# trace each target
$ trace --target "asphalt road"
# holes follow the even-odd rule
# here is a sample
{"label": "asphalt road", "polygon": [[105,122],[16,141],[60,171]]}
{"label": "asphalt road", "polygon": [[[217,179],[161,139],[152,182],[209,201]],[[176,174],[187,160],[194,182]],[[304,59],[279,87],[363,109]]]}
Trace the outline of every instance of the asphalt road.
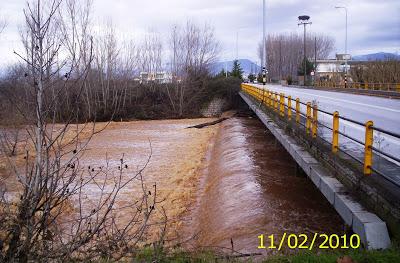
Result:
{"label": "asphalt road", "polygon": [[[266,86],[255,84],[253,85],[261,88],[265,87],[270,90],[280,93],[285,93],[286,96],[292,96],[293,99],[299,98],[303,102],[317,102],[319,109],[332,113],[337,110],[341,116],[364,123],[370,120],[374,121],[374,127],[378,127],[388,131],[400,134],[400,100],[362,95],[351,94],[328,91],[286,87],[279,85],[275,85],[267,84]],[[374,146],[399,158],[400,158],[400,140],[388,135],[374,132]],[[364,127],[350,123],[346,121],[340,120],[340,131],[357,139],[363,142],[365,139],[365,131]],[[332,117],[325,114],[319,114],[319,120],[330,127],[332,126]],[[305,106],[302,106],[300,111],[305,112]],[[326,134],[328,138],[330,134]]]}

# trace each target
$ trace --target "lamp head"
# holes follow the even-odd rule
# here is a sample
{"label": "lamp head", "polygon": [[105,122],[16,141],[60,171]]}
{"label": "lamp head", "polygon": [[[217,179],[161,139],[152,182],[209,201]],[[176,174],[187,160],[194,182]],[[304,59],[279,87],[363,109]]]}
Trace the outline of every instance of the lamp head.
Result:
{"label": "lamp head", "polygon": [[301,15],[303,16],[299,16],[298,19],[302,21],[308,21],[310,18],[310,16],[306,15]]}

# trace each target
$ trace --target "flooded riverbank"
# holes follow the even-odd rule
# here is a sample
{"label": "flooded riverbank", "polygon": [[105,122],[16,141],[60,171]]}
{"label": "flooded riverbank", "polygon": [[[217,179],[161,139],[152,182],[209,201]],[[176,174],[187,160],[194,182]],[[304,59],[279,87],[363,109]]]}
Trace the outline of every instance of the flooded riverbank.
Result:
{"label": "flooded riverbank", "polygon": [[[339,234],[343,232],[343,224],[341,219],[322,195],[306,177],[296,174],[296,164],[285,150],[258,119],[245,117],[233,117],[218,124],[199,129],[188,129],[186,127],[216,120],[214,119],[196,119],[116,122],[112,123],[103,131],[92,138],[78,163],[86,177],[90,174],[89,170],[96,172],[107,166],[111,178],[120,172],[121,157],[124,161],[124,177],[127,181],[146,165],[142,173],[145,191],[139,180],[131,181],[120,193],[116,202],[116,207],[130,207],[142,193],[150,191],[154,197],[153,184],[157,185],[156,219],[152,223],[160,219],[164,210],[168,220],[166,237],[168,245],[183,242],[185,247],[218,250],[226,248],[245,253],[273,253],[274,251],[258,250],[258,236],[262,234],[266,236],[273,234],[280,236],[285,232],[289,234],[335,233]],[[83,189],[85,210],[91,210],[101,194],[102,188],[95,181],[87,184]],[[127,209],[118,212],[118,220],[128,223],[135,211]],[[158,231],[151,227],[148,235],[152,237]],[[71,213],[74,213],[74,203],[72,199]],[[111,187],[115,181],[107,180]],[[102,174],[99,179],[105,179]]]}

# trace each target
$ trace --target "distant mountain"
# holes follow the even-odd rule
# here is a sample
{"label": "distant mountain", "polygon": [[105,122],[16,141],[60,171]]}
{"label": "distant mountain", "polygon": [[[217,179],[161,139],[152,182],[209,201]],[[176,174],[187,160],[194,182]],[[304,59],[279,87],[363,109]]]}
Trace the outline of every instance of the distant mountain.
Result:
{"label": "distant mountain", "polygon": [[[256,64],[248,59],[238,59],[239,62],[241,67],[242,68],[245,75],[246,75],[253,72],[254,73],[255,73],[259,72],[261,68]],[[224,70],[227,68],[228,71],[231,71],[233,66],[233,61],[222,61],[216,63],[212,66],[212,70],[213,74],[217,74],[222,71],[220,70]]]}
{"label": "distant mountain", "polygon": [[389,58],[393,58],[399,60],[400,60],[400,55],[399,55],[392,53],[381,52],[377,53],[362,55],[354,56],[353,55],[352,60],[357,61],[378,61],[385,60]]}

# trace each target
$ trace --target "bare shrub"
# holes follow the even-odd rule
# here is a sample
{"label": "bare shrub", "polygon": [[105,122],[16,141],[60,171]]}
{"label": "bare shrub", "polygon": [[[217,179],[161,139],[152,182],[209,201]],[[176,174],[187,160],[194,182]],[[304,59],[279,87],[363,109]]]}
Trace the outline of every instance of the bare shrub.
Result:
{"label": "bare shrub", "polygon": [[400,60],[391,57],[387,57],[384,61],[370,61],[358,63],[354,63],[350,70],[351,75],[354,82],[369,83],[400,83]]}
{"label": "bare shrub", "polygon": [[[107,160],[107,165],[98,167],[82,167],[81,158],[92,136],[104,129],[107,125],[100,126],[93,123],[77,124],[82,115],[87,116],[80,103],[85,91],[93,59],[93,40],[89,37],[75,38],[77,21],[87,21],[80,16],[85,14],[76,9],[73,1],[54,0],[49,2],[36,0],[28,3],[25,10],[26,28],[23,40],[26,54],[15,52],[24,64],[25,103],[30,107],[18,107],[18,111],[24,119],[26,136],[26,152],[20,156],[24,163],[23,167],[18,166],[15,158],[6,158],[12,168],[8,172],[17,180],[18,188],[13,192],[2,191],[0,206],[0,218],[1,260],[15,262],[41,261],[86,260],[102,257],[118,260],[125,256],[131,256],[147,241],[150,219],[158,204],[156,184],[149,188],[144,184],[142,173],[151,157],[135,174],[126,174],[127,164],[123,155],[117,167]],[[122,190],[133,185],[138,185],[134,199],[123,207],[116,203]],[[87,198],[88,191],[94,193],[97,198]],[[128,218],[122,221],[121,214],[129,214]],[[64,120],[64,124],[56,124],[59,119]],[[68,107],[68,111],[59,111],[63,107]],[[166,229],[161,227],[161,233]]]}

